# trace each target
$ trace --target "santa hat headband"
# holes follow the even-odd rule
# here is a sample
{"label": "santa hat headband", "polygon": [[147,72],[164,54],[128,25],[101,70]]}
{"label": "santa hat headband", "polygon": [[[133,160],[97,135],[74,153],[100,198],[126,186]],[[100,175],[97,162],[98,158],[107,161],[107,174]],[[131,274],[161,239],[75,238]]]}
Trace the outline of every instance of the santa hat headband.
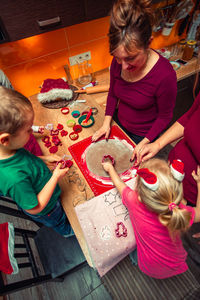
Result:
{"label": "santa hat headband", "polygon": [[170,165],[170,169],[172,174],[174,178],[180,182],[182,182],[182,179],[183,181],[185,175],[184,170],[184,164],[181,160],[177,159],[179,160],[173,160],[172,164]]}
{"label": "santa hat headband", "polygon": [[138,169],[137,174],[138,175],[139,175],[143,184],[149,189],[155,191],[158,189],[159,185],[159,181],[156,175],[148,170],[148,168],[140,168],[142,169]]}

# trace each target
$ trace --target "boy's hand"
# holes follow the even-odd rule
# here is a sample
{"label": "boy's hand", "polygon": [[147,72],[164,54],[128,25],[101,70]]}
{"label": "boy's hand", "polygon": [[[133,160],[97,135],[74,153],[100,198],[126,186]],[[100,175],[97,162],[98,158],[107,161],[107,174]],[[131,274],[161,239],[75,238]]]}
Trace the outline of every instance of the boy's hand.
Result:
{"label": "boy's hand", "polygon": [[195,173],[195,169],[194,171],[193,169],[192,176],[197,183],[198,184],[200,184],[200,166],[197,166],[197,170]]}
{"label": "boy's hand", "polygon": [[62,158],[59,156],[55,154],[53,155],[40,156],[40,157],[43,161],[51,170],[55,167],[55,163],[61,160]]}
{"label": "boy's hand", "polygon": [[112,168],[114,168],[111,162],[109,161],[105,161],[107,162],[103,162],[102,165],[103,168],[108,174]]}
{"label": "boy's hand", "polygon": [[62,165],[60,162],[56,167],[53,172],[53,176],[54,176],[58,179],[59,179],[63,178],[66,174],[68,172],[69,168],[62,168],[61,169]]}

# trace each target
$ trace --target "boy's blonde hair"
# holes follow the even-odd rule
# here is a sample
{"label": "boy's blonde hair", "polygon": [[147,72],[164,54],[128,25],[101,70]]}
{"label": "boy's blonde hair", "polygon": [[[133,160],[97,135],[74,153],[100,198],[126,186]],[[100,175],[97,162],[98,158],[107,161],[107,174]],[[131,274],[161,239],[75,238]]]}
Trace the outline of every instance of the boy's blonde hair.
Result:
{"label": "boy's blonde hair", "polygon": [[31,102],[24,96],[20,93],[16,91],[0,86],[0,133],[4,132],[12,134],[14,134],[21,128],[25,125],[27,118],[27,113],[28,111],[33,112],[33,110]]}
{"label": "boy's blonde hair", "polygon": [[[149,210],[158,214],[160,222],[169,229],[170,232],[172,233],[176,231],[184,231],[188,229],[191,216],[190,212],[184,209],[180,209],[178,206],[183,198],[183,192],[182,183],[176,180],[171,173],[169,166],[166,161],[159,159],[151,159],[139,165],[142,168],[147,168],[156,175],[159,180],[159,188],[155,191],[151,190],[144,185],[141,180],[140,176],[137,176],[137,190],[142,202],[144,203]],[[172,202],[178,205],[170,212],[169,205]]]}

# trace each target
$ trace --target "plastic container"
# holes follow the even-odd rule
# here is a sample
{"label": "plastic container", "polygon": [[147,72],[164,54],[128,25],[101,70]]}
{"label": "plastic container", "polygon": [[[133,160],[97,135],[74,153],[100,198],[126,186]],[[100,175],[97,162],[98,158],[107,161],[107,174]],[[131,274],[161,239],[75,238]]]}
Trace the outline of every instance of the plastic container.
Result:
{"label": "plastic container", "polygon": [[86,128],[91,127],[94,123],[95,122],[93,116],[90,116],[90,118],[87,123],[83,123],[83,121],[86,119],[87,115],[83,115],[78,119],[78,123],[83,127]]}
{"label": "plastic container", "polygon": [[196,41],[194,40],[191,40],[187,41],[187,42],[184,48],[182,59],[187,61],[191,59],[193,56],[194,50],[196,45]]}

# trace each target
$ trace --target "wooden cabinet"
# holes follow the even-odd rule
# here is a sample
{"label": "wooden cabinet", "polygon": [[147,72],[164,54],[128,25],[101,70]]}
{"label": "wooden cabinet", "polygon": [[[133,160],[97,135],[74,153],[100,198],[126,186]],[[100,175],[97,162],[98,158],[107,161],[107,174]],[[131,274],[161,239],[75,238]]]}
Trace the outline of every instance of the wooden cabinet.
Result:
{"label": "wooden cabinet", "polygon": [[13,41],[35,35],[52,30],[80,23],[108,15],[112,2],[112,0],[41,0],[1,0],[0,12],[0,16],[4,29],[8,36],[7,41]]}

